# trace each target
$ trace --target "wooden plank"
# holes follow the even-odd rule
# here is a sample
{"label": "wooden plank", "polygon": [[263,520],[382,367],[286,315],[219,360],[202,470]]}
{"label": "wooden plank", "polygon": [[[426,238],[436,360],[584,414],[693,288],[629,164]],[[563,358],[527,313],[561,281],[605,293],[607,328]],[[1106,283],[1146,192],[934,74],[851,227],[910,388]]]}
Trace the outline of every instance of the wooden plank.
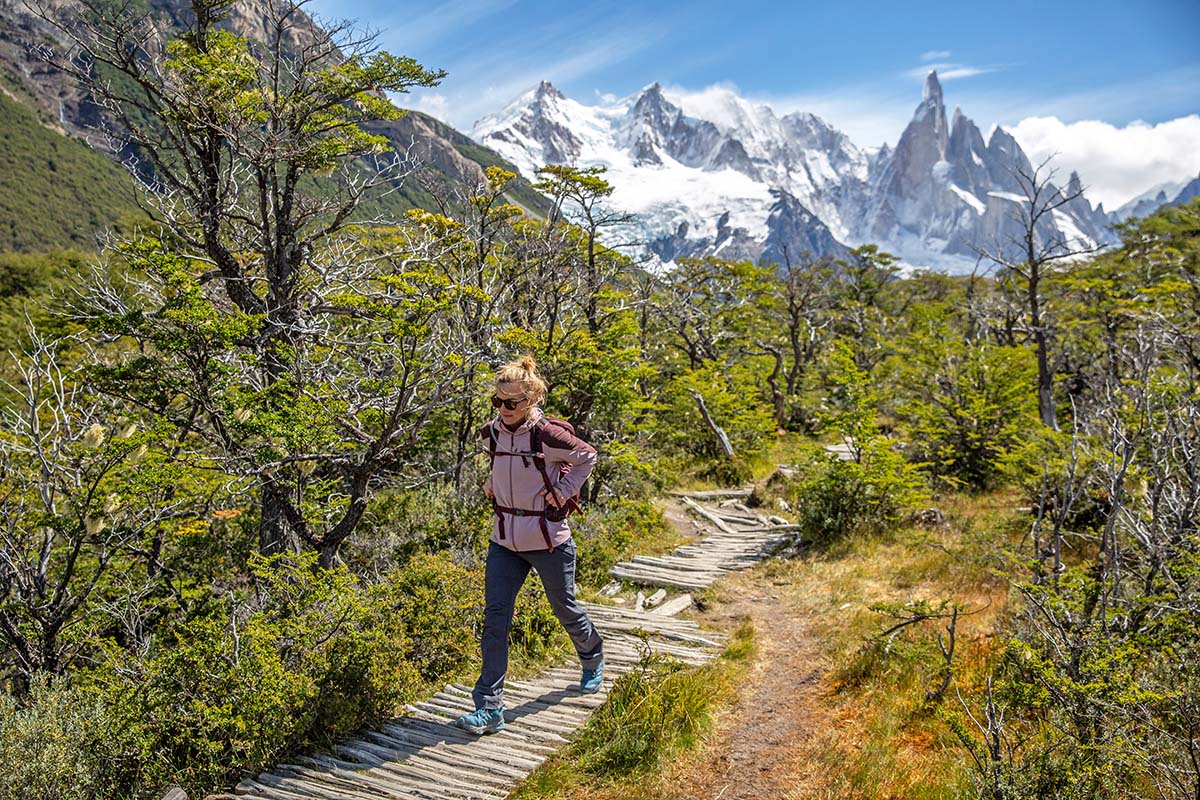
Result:
{"label": "wooden plank", "polygon": [[753,490],[749,488],[744,488],[740,489],[712,490],[689,492],[668,491],[667,494],[671,496],[683,498],[706,499],[731,498],[731,497],[742,498],[749,497]]}
{"label": "wooden plank", "polygon": [[688,496],[681,498],[683,503],[689,508],[715,525],[721,530],[728,533],[733,533],[732,528],[716,514],[703,507]]}
{"label": "wooden plank", "polygon": [[667,601],[650,613],[666,616],[672,616],[679,613],[693,605],[693,600],[691,594],[683,594]]}
{"label": "wooden plank", "polygon": [[423,770],[417,765],[410,764],[403,753],[395,751],[365,739],[360,739],[351,744],[338,745],[339,750],[349,754],[360,761],[374,760],[373,772],[384,772],[402,781],[402,786],[410,787],[414,790],[437,800],[458,800],[475,792],[475,787],[456,780],[447,775],[431,770]]}
{"label": "wooden plank", "polygon": [[690,590],[706,589],[710,584],[705,582],[674,577],[675,576],[652,575],[645,571],[629,571],[614,567],[610,571],[610,575],[641,584],[659,585]]}
{"label": "wooden plank", "polygon": [[[432,772],[455,775],[458,780],[467,781],[477,784],[484,784],[498,788],[512,786],[512,780],[507,777],[495,774],[487,765],[473,760],[467,761],[459,754],[447,751],[435,745],[431,745],[407,757],[405,763],[415,764]],[[387,734],[372,731],[369,735],[373,738],[388,740]]]}
{"label": "wooden plank", "polygon": [[368,738],[356,740],[354,749],[373,754],[382,761],[375,769],[389,772],[411,781],[414,788],[445,794],[448,797],[478,796],[485,797],[473,780],[469,782],[456,778],[445,770],[432,768],[410,760],[407,752],[402,749],[398,750]]}

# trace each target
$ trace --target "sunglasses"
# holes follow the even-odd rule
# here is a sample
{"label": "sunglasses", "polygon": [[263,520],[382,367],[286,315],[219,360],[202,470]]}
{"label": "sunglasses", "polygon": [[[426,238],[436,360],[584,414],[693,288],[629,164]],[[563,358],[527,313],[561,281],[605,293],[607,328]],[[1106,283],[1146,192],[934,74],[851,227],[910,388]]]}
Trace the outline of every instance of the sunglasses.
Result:
{"label": "sunglasses", "polygon": [[509,410],[516,410],[517,407],[528,400],[528,395],[519,399],[502,399],[494,394],[491,398],[492,407],[498,408],[502,405]]}

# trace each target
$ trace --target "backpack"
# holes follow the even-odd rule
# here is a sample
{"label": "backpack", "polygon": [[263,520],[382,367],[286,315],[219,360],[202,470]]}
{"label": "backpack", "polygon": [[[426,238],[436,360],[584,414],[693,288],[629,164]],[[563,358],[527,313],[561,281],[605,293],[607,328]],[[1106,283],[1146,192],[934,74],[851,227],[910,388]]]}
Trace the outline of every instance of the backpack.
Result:
{"label": "backpack", "polygon": [[[514,452],[498,451],[496,437],[493,424],[489,423],[484,429],[488,438],[490,463],[494,466],[496,456],[521,457],[524,465],[528,467],[528,459],[532,459],[542,478],[547,491],[553,493],[553,484],[547,472],[541,430],[547,423],[553,423],[567,430],[570,434],[575,435],[575,430],[572,424],[562,419],[542,416],[534,425],[530,431],[530,441],[531,449],[527,452]],[[577,493],[568,498],[557,508],[548,505],[543,511],[503,508],[492,498],[493,510],[499,520],[499,532],[501,540],[505,538],[503,513],[516,513],[520,515],[538,515],[542,533],[550,552],[554,550],[545,520],[561,521],[567,518],[569,514],[580,509],[579,494]],[[559,470],[559,477],[570,472],[571,464],[564,464]]]}

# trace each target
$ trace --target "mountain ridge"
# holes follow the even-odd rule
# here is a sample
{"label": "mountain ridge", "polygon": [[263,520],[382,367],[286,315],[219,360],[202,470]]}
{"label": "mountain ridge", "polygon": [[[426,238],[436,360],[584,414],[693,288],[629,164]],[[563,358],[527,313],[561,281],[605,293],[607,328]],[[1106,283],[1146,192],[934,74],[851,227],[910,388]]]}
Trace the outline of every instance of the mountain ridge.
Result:
{"label": "mountain ridge", "polygon": [[[774,257],[787,241],[793,254],[817,246],[816,256],[835,256],[853,246],[875,242],[911,265],[961,272],[975,268],[981,250],[1000,250],[1019,235],[1013,213],[1024,198],[1014,172],[1032,173],[1035,168],[1010,132],[994,125],[987,138],[960,107],[948,118],[942,86],[934,70],[924,82],[921,99],[895,146],[872,151],[857,147],[847,135],[813,114],[801,111],[779,116],[767,105],[752,103],[726,89],[707,96],[705,109],[652,83],[633,94],[602,106],[584,106],[545,81],[476,123],[470,135],[502,153],[529,174],[543,164],[605,165],[614,188],[613,205],[642,216],[638,232],[645,244],[644,253],[669,261],[675,255],[736,254],[748,258]],[[1114,242],[1109,213],[1087,201],[1081,178],[1072,172],[1063,191],[1080,195],[1055,212],[1039,233],[1086,248]]]}
{"label": "mountain ridge", "polygon": [[[36,122],[24,122],[28,135],[0,138],[0,162],[29,166],[22,171],[23,193],[42,197],[36,207],[69,209],[78,217],[50,230],[20,211],[30,203],[0,203],[0,249],[38,250],[66,244],[90,249],[95,234],[114,225],[136,207],[132,200],[135,178],[125,170],[134,155],[102,130],[112,124],[81,84],[50,66],[38,53],[45,48],[64,53],[70,42],[50,23],[26,9],[20,2],[0,2],[0,87],[7,101]],[[365,216],[395,216],[412,207],[438,208],[428,190],[433,185],[455,190],[485,184],[487,166],[498,166],[518,172],[517,166],[445,124],[416,110],[410,110],[399,120],[366,126],[385,136],[397,151],[406,151],[422,163],[419,172],[365,204],[359,213]],[[268,0],[241,0],[221,24],[238,35],[265,42],[271,5]],[[73,178],[38,166],[46,159],[31,150],[28,141],[37,141],[38,153],[57,150],[75,154],[70,163],[87,162],[105,179],[95,184],[94,196],[81,194]],[[156,25],[178,29],[191,11],[187,0],[155,0],[144,8]],[[548,212],[550,203],[520,177],[505,195],[537,216]],[[301,8],[296,13],[296,42],[302,41],[320,28]],[[108,165],[97,165],[79,154],[84,146],[108,159]],[[69,12],[82,7],[78,0],[53,0],[55,10]],[[116,189],[122,178],[127,189]]]}

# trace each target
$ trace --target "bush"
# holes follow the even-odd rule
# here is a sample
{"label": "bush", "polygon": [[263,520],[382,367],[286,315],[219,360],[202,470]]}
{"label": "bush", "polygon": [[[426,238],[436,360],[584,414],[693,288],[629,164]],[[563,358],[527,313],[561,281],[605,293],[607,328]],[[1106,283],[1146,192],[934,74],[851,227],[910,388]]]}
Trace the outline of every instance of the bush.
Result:
{"label": "bush", "polygon": [[382,574],[401,565],[418,554],[448,551],[461,553],[478,552],[483,549],[491,529],[491,508],[482,492],[482,483],[457,492],[452,481],[442,481],[416,489],[387,491],[377,496],[370,505],[357,533],[343,549],[345,559],[355,572]]}
{"label": "bush", "polygon": [[660,511],[653,503],[645,500],[618,500],[604,507],[593,507],[583,514],[571,518],[573,537],[577,545],[577,559],[576,574],[578,583],[598,588],[608,581],[608,571],[614,564],[630,555],[637,543],[666,537],[669,531]]}
{"label": "bush", "polygon": [[804,539],[811,543],[826,544],[858,532],[890,529],[902,519],[906,511],[913,509],[927,499],[928,495],[918,470],[892,449],[886,439],[878,438],[867,443],[861,450],[861,461],[842,460],[822,450],[814,454],[811,468],[804,477],[789,488],[786,499],[794,506]]}
{"label": "bush", "polygon": [[87,800],[99,796],[101,764],[108,750],[104,731],[111,727],[104,708],[96,699],[67,684],[63,678],[38,672],[33,678],[30,694],[23,707],[18,707],[12,696],[0,695],[0,800]]}
{"label": "bush", "polygon": [[478,637],[467,634],[480,630],[483,593],[483,575],[481,570],[469,570],[455,563],[445,554],[417,556],[402,568],[389,573],[375,589],[390,609],[390,615],[403,626],[407,635],[405,657],[418,671],[423,680],[431,681],[461,670],[478,654]]}
{"label": "bush", "polygon": [[948,483],[978,490],[996,487],[1004,475],[1005,462],[1042,428],[1033,387],[1037,371],[1032,352],[1024,347],[1002,347],[982,341],[967,341],[950,330],[951,309],[938,305],[914,311],[915,332],[901,345],[895,361],[901,388],[898,412],[908,422],[914,449],[933,475]]}
{"label": "bush", "polygon": [[176,623],[145,654],[135,658],[111,644],[104,664],[80,672],[80,684],[107,706],[112,723],[108,732],[116,753],[106,768],[104,797],[136,797],[158,794],[171,782],[200,795],[274,763],[283,753],[320,743],[389,715],[420,684],[416,668],[406,659],[410,644],[401,618],[380,601],[380,592],[361,589],[345,569],[320,570],[314,553],[253,558],[257,599],[254,604],[230,601],[217,611]]}

